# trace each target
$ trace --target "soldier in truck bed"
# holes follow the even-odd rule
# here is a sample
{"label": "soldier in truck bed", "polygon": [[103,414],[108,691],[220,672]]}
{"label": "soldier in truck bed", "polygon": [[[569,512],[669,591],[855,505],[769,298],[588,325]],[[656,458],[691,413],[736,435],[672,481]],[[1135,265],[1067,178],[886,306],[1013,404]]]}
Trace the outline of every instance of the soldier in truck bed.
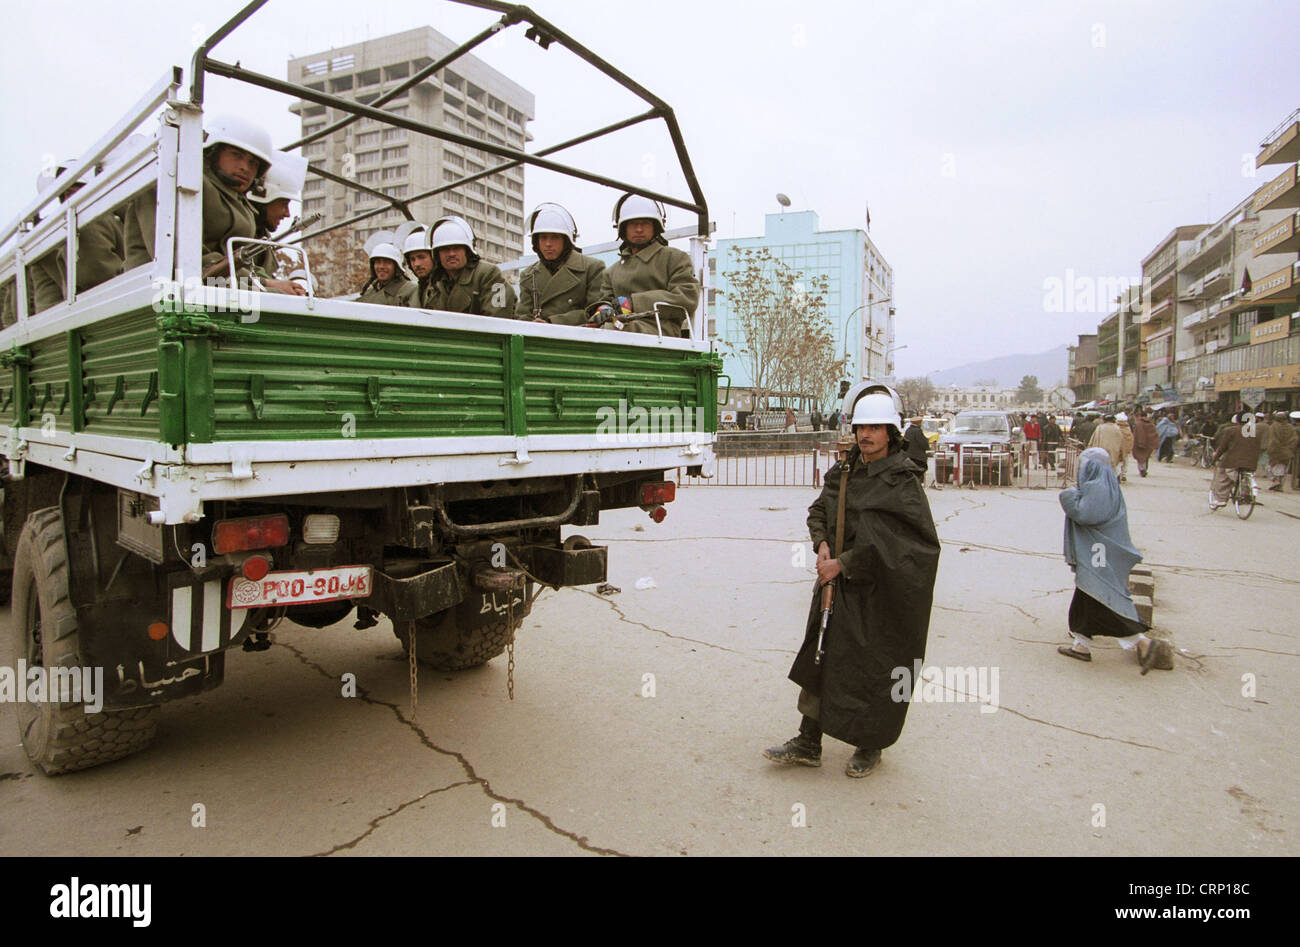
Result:
{"label": "soldier in truck bed", "polygon": [[424,291],[422,308],[512,319],[516,317],[516,294],[498,267],[481,259],[474,250],[474,234],[468,222],[457,216],[445,216],[436,222],[428,233],[428,249],[434,254],[435,268]]}
{"label": "soldier in truck bed", "polygon": [[[701,288],[688,254],[669,246],[663,235],[666,228],[666,212],[662,204],[640,195],[628,193],[622,196],[614,206],[613,221],[622,243],[618,260],[609,269],[609,276],[623,321],[623,331],[656,334],[661,326],[664,336],[690,337],[690,320],[699,302]],[[656,303],[660,304],[658,326],[653,315]],[[626,319],[636,313],[638,318]]]}
{"label": "soldier in truck bed", "polygon": [[358,297],[358,302],[405,307],[418,307],[418,287],[415,281],[408,279],[401,266],[402,256],[398,248],[384,238],[396,239],[387,233],[379,233],[368,244],[367,251],[370,269],[370,277],[362,288]]}
{"label": "soldier in truck bed", "polygon": [[542,203],[535,209],[529,219],[532,246],[540,259],[521,271],[516,316],[521,319],[572,326],[602,323],[614,315],[613,295],[605,265],[601,261],[584,256],[576,246],[578,231],[572,217],[564,207],[553,203]]}
{"label": "soldier in truck bed", "polygon": [[[209,122],[205,133],[202,205],[202,267],[205,273],[226,258],[226,242],[233,237],[255,237],[258,233],[258,214],[247,198],[248,191],[270,169],[272,151],[269,134],[262,128],[237,116],[216,116]],[[157,204],[156,189],[149,189],[132,200],[125,219],[126,270],[143,265],[153,260]],[[264,280],[267,290],[297,295],[306,295],[305,286],[286,280]],[[242,269],[236,275],[241,278],[266,274]],[[222,272],[214,275],[229,277],[228,273]]]}
{"label": "soldier in truck bed", "polygon": [[[124,248],[122,220],[113,211],[96,218],[79,229],[76,287],[78,294],[116,276],[123,271]],[[30,270],[34,301],[33,312],[40,312],[64,301],[66,281],[66,247],[62,244],[34,262]],[[76,162],[72,159],[59,164],[52,175],[44,173],[38,179],[38,190],[43,191],[56,184],[64,185],[53,177],[62,174]],[[87,183],[87,178],[67,186],[58,200],[63,203]]]}

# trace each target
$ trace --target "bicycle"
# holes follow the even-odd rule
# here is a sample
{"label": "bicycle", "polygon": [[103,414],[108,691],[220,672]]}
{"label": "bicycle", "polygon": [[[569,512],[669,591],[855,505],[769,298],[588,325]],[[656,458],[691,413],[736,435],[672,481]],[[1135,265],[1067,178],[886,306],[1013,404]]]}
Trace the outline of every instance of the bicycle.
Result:
{"label": "bicycle", "polygon": [[1251,516],[1256,505],[1258,493],[1258,487],[1255,482],[1253,470],[1243,468],[1236,470],[1236,476],[1230,496],[1230,500],[1239,519],[1246,520]]}
{"label": "bicycle", "polygon": [[1214,451],[1212,439],[1209,435],[1197,435],[1193,444],[1188,447],[1186,455],[1191,459],[1193,467],[1199,467],[1203,469],[1211,469],[1214,465],[1213,455]]}

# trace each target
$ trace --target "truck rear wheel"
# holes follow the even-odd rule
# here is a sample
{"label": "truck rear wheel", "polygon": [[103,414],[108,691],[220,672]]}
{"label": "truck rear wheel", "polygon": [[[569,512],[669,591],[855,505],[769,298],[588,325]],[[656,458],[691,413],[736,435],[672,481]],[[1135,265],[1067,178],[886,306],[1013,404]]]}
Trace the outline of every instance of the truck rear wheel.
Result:
{"label": "truck rear wheel", "polygon": [[[416,657],[419,664],[438,670],[463,670],[483,665],[501,654],[514,639],[514,635],[522,623],[522,614],[511,624],[506,618],[471,629],[462,629],[457,622],[454,608],[414,622],[416,634]],[[409,622],[393,622],[394,633],[409,654]]]}
{"label": "truck rear wheel", "polygon": [[[12,609],[10,622],[14,659],[24,658],[28,667],[82,669],[76,611],[69,593],[68,561],[61,511],[56,507],[34,511],[25,522],[15,553]],[[16,704],[20,740],[30,760],[47,775],[56,775],[101,765],[137,752],[150,745],[156,733],[157,706],[89,714],[83,702],[58,702],[50,699],[35,703],[23,702]]]}

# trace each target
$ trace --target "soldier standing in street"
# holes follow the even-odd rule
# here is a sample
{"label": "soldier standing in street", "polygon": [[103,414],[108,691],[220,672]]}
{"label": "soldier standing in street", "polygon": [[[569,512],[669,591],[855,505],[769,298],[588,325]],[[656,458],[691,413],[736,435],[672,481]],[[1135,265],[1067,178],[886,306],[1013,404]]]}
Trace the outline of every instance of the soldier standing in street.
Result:
{"label": "soldier standing in street", "polygon": [[[661,203],[639,195],[629,193],[622,196],[613,208],[614,225],[622,242],[618,260],[609,270],[609,276],[623,321],[623,331],[656,334],[662,326],[663,335],[673,337],[690,337],[690,318],[699,303],[701,288],[688,254],[669,246],[663,235],[666,228],[666,211]],[[626,319],[636,313],[640,318]],[[653,316],[657,310],[658,324]]]}
{"label": "soldier standing in street", "polygon": [[428,233],[428,248],[434,255],[435,269],[426,286],[422,303],[423,308],[511,319],[515,318],[516,294],[498,267],[481,259],[474,250],[475,237],[468,222],[457,216],[445,216],[436,222]]}
{"label": "soldier standing in street", "polygon": [[565,208],[555,203],[542,203],[535,209],[529,219],[532,246],[540,259],[521,271],[516,316],[521,319],[572,326],[602,323],[614,316],[613,294],[606,269],[602,261],[587,257],[577,247],[578,232],[574,220]]}
{"label": "soldier standing in street", "polygon": [[[882,749],[894,744],[901,733],[912,689],[897,699],[900,668],[909,681],[924,656],[940,547],[928,503],[902,445],[897,408],[890,394],[863,394],[851,410],[855,445],[826,475],[822,494],[809,509],[808,524],[817,559],[818,584],[812,598],[804,642],[788,676],[802,688],[797,705],[803,717],[798,736],[763,753],[772,762],[820,767],[823,733],[857,747],[845,770],[850,777],[865,777],[879,764]],[[831,609],[824,621],[823,590],[829,584],[833,592]]]}

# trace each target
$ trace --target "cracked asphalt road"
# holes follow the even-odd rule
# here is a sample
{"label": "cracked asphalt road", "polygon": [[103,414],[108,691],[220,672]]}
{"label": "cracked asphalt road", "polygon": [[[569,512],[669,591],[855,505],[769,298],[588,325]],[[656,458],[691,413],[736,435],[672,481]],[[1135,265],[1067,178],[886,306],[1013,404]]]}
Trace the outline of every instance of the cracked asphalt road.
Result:
{"label": "cracked asphalt road", "polygon": [[[519,635],[514,702],[507,700],[505,658],[460,675],[421,671],[417,718],[411,720],[407,662],[387,623],[355,632],[350,619],[322,632],[284,625],[268,653],[231,655],[223,688],[163,708],[158,739],[149,751],[110,766],[52,780],[35,774],[18,745],[12,705],[0,705],[0,854],[121,855],[701,855],[918,854],[1295,855],[1298,802],[1292,741],[1300,631],[1291,619],[1300,573],[1294,550],[1299,495],[1270,495],[1248,523],[1206,509],[1207,472],[1153,465],[1152,476],[1126,485],[1132,531],[1155,575],[1155,620],[1181,650],[1175,671],[1140,676],[1132,654],[1102,643],[1089,665],[1060,658],[1072,579],[1060,556],[1062,518],[1053,491],[927,490],[944,543],[926,665],[998,669],[998,710],[988,713],[960,687],[912,707],[901,739],[868,780],[848,780],[841,771],[852,749],[828,739],[822,769],[773,767],[760,751],[795,734],[795,687],[784,678],[801,633],[814,573],[803,520],[813,489],[685,487],[661,527],[636,512],[617,513],[583,534],[610,546],[610,581],[624,591],[609,598],[578,589],[543,593]],[[343,696],[343,674],[356,675],[357,696]],[[649,575],[657,588],[635,589]]]}

